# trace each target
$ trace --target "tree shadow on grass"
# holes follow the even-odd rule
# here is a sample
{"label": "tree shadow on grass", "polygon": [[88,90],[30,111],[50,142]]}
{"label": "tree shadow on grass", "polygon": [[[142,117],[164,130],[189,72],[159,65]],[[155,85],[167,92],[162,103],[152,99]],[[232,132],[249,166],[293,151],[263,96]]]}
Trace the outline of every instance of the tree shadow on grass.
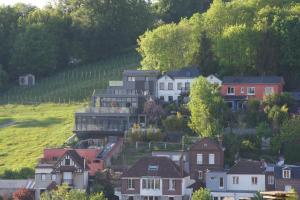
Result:
{"label": "tree shadow on grass", "polygon": [[45,119],[43,120],[39,120],[33,119],[27,120],[20,122],[19,121],[16,125],[17,128],[21,128],[38,127],[48,127],[52,125],[59,124],[63,122],[63,119],[50,117],[50,118]]}

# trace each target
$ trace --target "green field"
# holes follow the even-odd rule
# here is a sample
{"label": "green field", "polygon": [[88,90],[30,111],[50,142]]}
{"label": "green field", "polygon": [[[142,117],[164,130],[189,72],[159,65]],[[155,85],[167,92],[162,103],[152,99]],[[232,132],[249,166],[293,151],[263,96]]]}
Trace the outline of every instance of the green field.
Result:
{"label": "green field", "polygon": [[10,105],[0,106],[0,121],[6,121],[4,120],[14,121],[15,124],[0,129],[0,174],[6,169],[10,169],[17,170],[24,167],[34,167],[37,161],[37,158],[41,156],[42,152],[45,147],[54,147],[62,145],[65,140],[72,135],[74,111],[84,105],[80,104],[74,104],[70,105],[66,104],[43,104],[34,106],[26,105]]}
{"label": "green field", "polygon": [[134,52],[93,64],[74,68],[74,69],[61,72],[53,76],[37,80],[37,85],[31,88],[22,88],[15,86],[11,87],[7,92],[0,94],[0,175],[5,169],[16,170],[26,167],[33,168],[37,162],[37,160],[42,154],[44,148],[61,146],[72,134],[72,130],[74,125],[74,113],[77,109],[86,105],[94,89],[102,89],[107,87],[109,80],[117,80],[121,78],[123,69],[135,69],[139,64],[139,57]]}

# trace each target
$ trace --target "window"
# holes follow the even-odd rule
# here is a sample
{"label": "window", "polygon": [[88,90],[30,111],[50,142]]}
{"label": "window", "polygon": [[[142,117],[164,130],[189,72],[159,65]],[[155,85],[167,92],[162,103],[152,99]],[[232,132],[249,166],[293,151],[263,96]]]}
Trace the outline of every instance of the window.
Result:
{"label": "window", "polygon": [[173,90],[173,83],[168,83],[168,90]]}
{"label": "window", "polygon": [[251,182],[253,185],[257,185],[257,177],[251,177]]}
{"label": "window", "polygon": [[218,197],[213,197],[213,200],[218,200]]}
{"label": "window", "polygon": [[133,196],[129,196],[128,200],[134,200]]}
{"label": "window", "polygon": [[220,177],[219,180],[219,186],[220,188],[224,188],[224,181],[223,177]]}
{"label": "window", "polygon": [[52,174],[51,178],[52,180],[56,180],[56,174]]}
{"label": "window", "polygon": [[233,184],[239,184],[239,177],[237,176],[233,176]]}
{"label": "window", "polygon": [[135,81],[135,77],[129,76],[128,79],[128,81],[133,82]]}
{"label": "window", "polygon": [[247,90],[247,94],[250,95],[255,95],[255,87],[248,87]]}
{"label": "window", "polygon": [[173,102],[173,96],[168,96],[168,100],[169,102]]}
{"label": "window", "polygon": [[142,189],[160,189],[160,179],[142,179]]}
{"label": "window", "polygon": [[203,171],[198,171],[198,177],[199,179],[203,179]]}
{"label": "window", "polygon": [[241,87],[240,89],[240,93],[243,94],[244,94],[244,87]]}
{"label": "window", "polygon": [[175,186],[176,182],[174,179],[169,179],[169,190],[175,190]]}
{"label": "window", "polygon": [[273,94],[273,87],[265,87],[265,95],[269,95]]}
{"label": "window", "polygon": [[285,185],[285,191],[287,192],[291,190],[292,189],[291,185]]}
{"label": "window", "polygon": [[215,154],[209,154],[209,164],[213,165],[214,163],[215,165]]}
{"label": "window", "polygon": [[132,189],[131,190],[135,188],[134,185],[134,180],[132,179],[128,179],[128,189]]}
{"label": "window", "polygon": [[190,89],[190,84],[191,83],[187,82],[185,84],[185,89],[188,90]]}
{"label": "window", "polygon": [[158,165],[149,165],[148,167],[148,171],[157,171],[158,169]]}
{"label": "window", "polygon": [[164,82],[160,82],[159,85],[159,90],[164,90]]}
{"label": "window", "polygon": [[269,175],[268,178],[268,184],[270,185],[274,185],[274,176],[273,175]]}
{"label": "window", "polygon": [[66,158],[65,161],[65,165],[69,166],[70,164],[70,159]]}
{"label": "window", "polygon": [[160,100],[164,101],[164,96],[160,96]]}
{"label": "window", "polygon": [[288,179],[290,179],[291,175],[291,171],[288,169],[284,170],[283,171],[283,176],[282,174],[283,178]]}
{"label": "window", "polygon": [[174,200],[174,197],[169,197],[169,200]]}
{"label": "window", "polygon": [[235,94],[235,90],[234,87],[228,87],[227,90],[227,94],[230,95],[234,95]]}
{"label": "window", "polygon": [[203,155],[201,154],[197,154],[197,164],[203,164]]}
{"label": "window", "polygon": [[178,83],[177,84],[177,90],[182,90],[182,86],[183,87],[181,82],[180,82]]}
{"label": "window", "polygon": [[41,174],[41,180],[46,180],[46,174]]}

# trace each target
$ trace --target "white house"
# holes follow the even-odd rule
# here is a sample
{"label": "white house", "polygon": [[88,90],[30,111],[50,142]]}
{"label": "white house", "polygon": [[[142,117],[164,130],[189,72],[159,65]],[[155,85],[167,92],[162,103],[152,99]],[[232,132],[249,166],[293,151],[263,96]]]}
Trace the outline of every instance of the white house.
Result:
{"label": "white house", "polygon": [[28,75],[19,76],[19,85],[21,86],[25,86],[30,87],[35,85],[35,76],[31,74],[26,74]]}
{"label": "white house", "polygon": [[233,166],[229,171],[225,172],[207,172],[206,178],[207,188],[210,190],[214,200],[221,200],[225,198],[233,200],[247,199],[251,199],[257,191],[266,191],[265,174],[265,169],[264,163],[259,161],[247,160],[241,160]]}
{"label": "white house", "polygon": [[166,102],[170,102],[177,101],[180,95],[188,92],[193,81],[199,76],[200,76],[200,71],[198,68],[192,67],[187,67],[189,68],[184,68],[179,70],[171,71],[168,72],[164,74],[158,79],[157,84],[157,97],[162,100]]}
{"label": "white house", "polygon": [[218,85],[219,86],[220,86],[222,85],[222,81],[214,75],[212,74],[206,77],[206,78],[209,83]]}

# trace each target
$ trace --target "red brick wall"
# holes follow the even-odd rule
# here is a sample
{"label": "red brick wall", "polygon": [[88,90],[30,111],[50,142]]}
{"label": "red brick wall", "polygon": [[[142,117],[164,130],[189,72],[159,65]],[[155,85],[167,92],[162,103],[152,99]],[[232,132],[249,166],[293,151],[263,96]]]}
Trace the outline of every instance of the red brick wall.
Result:
{"label": "red brick wall", "polygon": [[[263,100],[263,99],[265,95],[265,87],[273,87],[273,91],[275,94],[279,94],[282,93],[283,89],[283,85],[281,84],[223,84],[221,88],[221,94],[222,96],[226,96],[227,94],[227,88],[230,87],[234,87],[235,89],[235,96],[248,96],[247,93],[247,87],[255,87],[255,95],[249,95],[249,98],[253,98],[259,100]],[[244,92],[242,95],[241,90],[242,86],[244,88]]]}
{"label": "red brick wall", "polygon": [[130,189],[129,191],[128,188],[128,179],[122,179],[121,182],[121,193],[124,194],[139,194],[140,192],[140,179],[134,179],[134,188],[135,186],[134,190]]}
{"label": "red brick wall", "polygon": [[163,189],[162,194],[165,195],[182,195],[182,180],[178,179],[178,181],[176,178],[175,183],[175,190],[169,190],[169,179],[163,179],[163,183],[162,188]]}

